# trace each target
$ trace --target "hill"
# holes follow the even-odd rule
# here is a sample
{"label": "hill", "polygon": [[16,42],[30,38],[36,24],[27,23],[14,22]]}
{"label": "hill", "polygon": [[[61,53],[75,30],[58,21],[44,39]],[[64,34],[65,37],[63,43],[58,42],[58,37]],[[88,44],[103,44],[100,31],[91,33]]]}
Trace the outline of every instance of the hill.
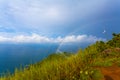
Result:
{"label": "hill", "polygon": [[0,78],[0,80],[120,80],[120,76],[119,78],[120,72],[120,34],[117,34],[113,33],[113,38],[110,40],[106,42],[100,41],[98,41],[94,44],[90,45],[86,48],[84,50],[80,49],[76,54],[66,53],[67,52],[60,53],[56,53],[49,56],[40,62],[35,64],[29,65],[30,66],[23,68],[25,69],[16,69],[14,73],[14,74],[7,73]]}

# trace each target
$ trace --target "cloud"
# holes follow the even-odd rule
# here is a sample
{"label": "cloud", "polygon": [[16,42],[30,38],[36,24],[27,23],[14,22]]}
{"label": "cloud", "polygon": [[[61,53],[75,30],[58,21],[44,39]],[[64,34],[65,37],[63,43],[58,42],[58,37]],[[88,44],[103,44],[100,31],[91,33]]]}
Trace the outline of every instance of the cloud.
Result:
{"label": "cloud", "polygon": [[65,16],[63,17],[62,14],[64,11],[63,7],[62,9],[61,6],[57,6],[56,3],[52,4],[51,3],[47,3],[44,1],[37,1],[39,0],[31,1],[32,0],[28,1],[22,0],[18,0],[16,1],[12,1],[14,2],[10,1],[8,4],[8,11],[7,13],[15,18],[16,20],[28,25],[32,26],[37,27],[40,25],[41,26],[46,26],[44,25],[45,23],[50,24],[55,23],[56,21],[60,22],[59,21],[65,20],[61,18],[64,18]]}
{"label": "cloud", "polygon": [[[119,5],[119,4],[118,0],[83,0],[61,0],[0,0],[0,25],[4,27],[0,28],[0,32],[14,32],[12,33],[20,32],[29,33],[34,32],[39,34],[48,35],[46,36],[56,35],[58,36],[63,35],[63,36],[70,33],[70,32],[74,32],[74,30],[79,29],[80,34],[84,31],[85,35],[89,33],[87,32],[97,28],[93,28],[93,27],[97,27],[102,24],[100,21],[100,20],[106,24],[105,21],[105,17],[106,19],[108,14],[109,15],[111,12],[105,15],[107,11],[113,7],[115,5]],[[105,14],[104,21],[102,17],[103,16],[104,16]],[[95,26],[90,23],[97,24]],[[101,27],[102,26],[98,27],[101,28]],[[108,20],[110,20],[109,18]],[[108,24],[110,24],[109,22]],[[98,18],[99,17],[101,18]],[[85,26],[86,25],[88,26]]]}
{"label": "cloud", "polygon": [[54,22],[58,21],[59,22],[64,20],[68,20],[74,17],[79,17],[77,16],[81,17],[91,15],[91,13],[96,12],[102,8],[103,10],[106,0],[100,0],[84,1],[70,1],[69,3],[65,1],[57,1],[53,0],[51,1],[45,0],[47,1],[40,0],[42,1],[34,0],[35,1],[29,0],[30,1],[24,0],[18,0],[16,1],[8,1],[8,14],[12,15],[13,17],[22,21],[29,22],[29,23],[31,22],[36,24],[37,22],[37,24],[41,22],[42,23],[48,22],[50,23],[56,21]]}
{"label": "cloud", "polygon": [[[62,29],[66,27],[67,29],[71,27],[70,26],[66,26],[66,24],[71,24],[73,22],[78,20],[78,19],[82,21],[83,19],[88,18],[98,12],[98,13],[106,7],[104,7],[105,5],[107,0],[90,0],[92,1],[87,0],[83,1],[79,0],[70,1],[60,0],[55,1],[57,0],[0,0],[0,2],[1,4],[4,3],[4,5],[0,5],[1,9],[0,14],[2,13],[1,17],[2,15],[1,21],[4,20],[4,25],[2,21],[1,23],[5,26],[7,24],[8,24],[7,26],[11,27],[15,26],[15,29],[17,29],[17,31],[22,31],[26,32],[22,29],[30,30],[33,31],[31,30],[43,31],[43,32],[54,31],[53,29],[60,30],[58,29]],[[58,26],[61,25],[61,27]]]}
{"label": "cloud", "polygon": [[7,36],[0,36],[0,43],[8,42],[11,43],[84,43],[82,42],[90,43],[94,43],[96,41],[100,41],[100,40],[104,41],[106,40],[102,38],[98,38],[94,36],[82,35],[74,36],[76,35],[71,35],[64,37],[60,37],[60,36],[56,38],[51,38],[44,36],[42,36],[34,33],[31,35],[18,35],[9,37]]}

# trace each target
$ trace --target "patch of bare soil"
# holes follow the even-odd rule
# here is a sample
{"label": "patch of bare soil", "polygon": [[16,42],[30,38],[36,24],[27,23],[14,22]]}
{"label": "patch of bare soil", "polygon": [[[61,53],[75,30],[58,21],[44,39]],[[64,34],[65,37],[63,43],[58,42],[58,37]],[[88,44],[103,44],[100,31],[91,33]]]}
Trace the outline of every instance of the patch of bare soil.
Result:
{"label": "patch of bare soil", "polygon": [[101,71],[104,76],[104,79],[102,80],[120,80],[120,67],[119,67],[115,65],[114,65],[110,67],[104,67],[100,68]]}

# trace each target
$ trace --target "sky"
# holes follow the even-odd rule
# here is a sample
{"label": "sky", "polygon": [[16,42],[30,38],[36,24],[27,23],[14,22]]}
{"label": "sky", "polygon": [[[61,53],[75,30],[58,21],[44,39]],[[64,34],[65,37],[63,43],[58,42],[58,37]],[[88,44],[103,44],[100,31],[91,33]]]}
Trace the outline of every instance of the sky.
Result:
{"label": "sky", "polygon": [[111,34],[114,32],[119,33],[120,31],[120,1],[118,0],[0,0],[0,43],[8,42],[9,43],[13,42],[18,43],[47,43],[60,43],[64,41],[65,43],[76,42],[94,42],[98,40],[104,40],[104,41],[111,38]]}

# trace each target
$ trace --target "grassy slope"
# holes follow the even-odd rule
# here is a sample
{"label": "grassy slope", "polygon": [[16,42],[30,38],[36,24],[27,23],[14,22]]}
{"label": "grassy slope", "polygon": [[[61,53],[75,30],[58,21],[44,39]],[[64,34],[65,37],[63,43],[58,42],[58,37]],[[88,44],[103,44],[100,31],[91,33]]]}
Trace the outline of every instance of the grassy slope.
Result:
{"label": "grassy slope", "polygon": [[63,53],[59,53],[50,55],[50,56],[39,63],[31,65],[27,68],[24,68],[24,70],[18,70],[16,69],[14,74],[12,75],[9,74],[9,73],[5,76],[1,77],[1,79],[0,80],[99,80],[103,79],[103,76],[101,72],[97,67],[106,67],[111,66],[114,64],[118,66],[120,66],[120,34],[113,34],[113,39],[105,43],[101,41],[89,46],[85,49],[84,50],[80,50],[75,54]]}

